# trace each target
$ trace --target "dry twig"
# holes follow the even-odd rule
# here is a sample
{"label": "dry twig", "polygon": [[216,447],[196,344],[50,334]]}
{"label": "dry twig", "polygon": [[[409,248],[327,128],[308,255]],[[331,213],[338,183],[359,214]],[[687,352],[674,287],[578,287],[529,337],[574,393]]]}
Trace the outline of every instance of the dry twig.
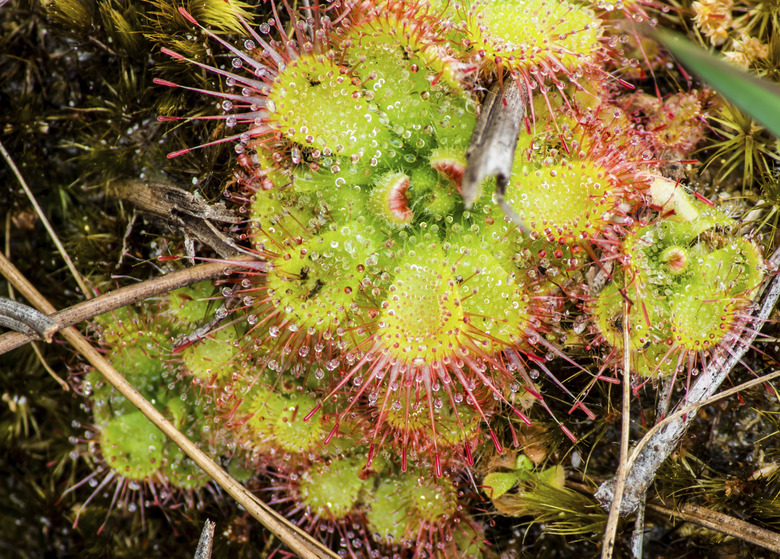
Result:
{"label": "dry twig", "polygon": [[[699,525],[715,531],[772,551],[780,552],[780,535],[737,518],[702,507],[691,504],[682,504],[679,510],[675,510],[665,505],[657,498],[656,498],[647,502],[645,506],[652,511],[663,515]],[[592,498],[595,492],[591,486],[568,480],[566,486]],[[761,378],[741,385],[735,388],[740,391],[750,386],[755,385],[757,381],[765,382],[767,378]],[[774,377],[780,376],[780,372],[771,375]],[[719,394],[718,399],[725,396]]]}
{"label": "dry twig", "polygon": [[194,559],[211,559],[213,544],[213,540],[216,523],[207,519],[204,525],[194,557]]}
{"label": "dry twig", "polygon": [[461,192],[466,208],[470,208],[479,195],[482,182],[488,178],[496,176],[496,202],[507,217],[524,232],[528,232],[528,228],[504,199],[504,195],[512,173],[512,168],[521,124],[526,114],[526,105],[529,96],[524,86],[519,85],[515,79],[508,79],[506,83],[498,82],[490,89],[483,103],[466,156],[467,163],[462,180]]}
{"label": "dry twig", "polygon": [[31,337],[38,337],[50,343],[54,334],[59,330],[58,324],[47,316],[33,308],[11,299],[0,297],[0,326],[19,332]]}
{"label": "dry twig", "polygon": [[780,553],[780,535],[731,516],[691,504],[683,504],[679,511],[668,508],[656,502],[648,502],[645,506],[649,509],[666,516],[697,524],[706,528],[731,536],[776,553]]}
{"label": "dry twig", "polygon": [[166,224],[177,227],[186,235],[208,246],[223,258],[230,258],[242,253],[252,256],[252,252],[237,245],[233,239],[226,235],[211,222],[238,224],[241,220],[221,204],[209,205],[194,195],[186,191],[169,185],[157,183],[147,183],[139,180],[129,179],[115,183],[114,188],[116,195],[134,204],[141,211],[164,220]]}
{"label": "dry twig", "polygon": [[629,319],[631,307],[631,303],[628,298],[624,298],[623,321],[623,362],[621,440],[619,462],[614,491],[616,497],[613,501],[610,509],[603,539],[602,554],[602,559],[611,559],[613,555],[619,517],[619,503],[623,500],[619,497],[623,494],[628,473],[630,466],[628,462],[628,452],[630,441],[630,412],[631,390],[631,375],[630,364],[631,350],[629,326]]}

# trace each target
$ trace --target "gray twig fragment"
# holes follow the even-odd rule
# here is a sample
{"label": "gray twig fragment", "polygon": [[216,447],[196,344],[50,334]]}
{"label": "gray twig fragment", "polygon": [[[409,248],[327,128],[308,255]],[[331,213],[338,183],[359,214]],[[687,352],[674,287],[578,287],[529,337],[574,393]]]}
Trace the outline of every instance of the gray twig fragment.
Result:
{"label": "gray twig fragment", "polygon": [[176,226],[189,238],[193,238],[210,247],[223,258],[228,258],[242,253],[251,255],[252,253],[237,245],[235,241],[214,226],[212,222],[237,224],[242,220],[228,210],[222,203],[211,205],[184,190],[169,185],[156,183],[147,183],[137,180],[126,180],[115,185],[116,193],[119,197],[132,202],[140,211],[163,219],[169,224]]}
{"label": "gray twig fragment", "polygon": [[207,519],[205,522],[194,557],[194,559],[211,559],[213,544],[213,540],[216,523]]}
{"label": "gray twig fragment", "polygon": [[632,559],[641,559],[644,557],[643,552],[643,547],[645,535],[645,496],[644,494],[637,510],[637,514],[632,532],[631,542],[632,554]]}
{"label": "gray twig fragment", "polygon": [[528,228],[504,199],[506,188],[511,177],[513,162],[521,125],[526,114],[528,95],[524,86],[518,84],[516,80],[510,78],[504,83],[498,82],[491,87],[484,101],[466,156],[467,161],[461,186],[461,192],[466,208],[470,208],[479,195],[481,183],[487,178],[496,176],[496,201],[506,215],[524,232],[528,232]]}
{"label": "gray twig fragment", "polygon": [[0,297],[0,326],[2,326],[29,336],[36,335],[50,343],[54,334],[59,330],[59,325],[53,320],[44,314],[31,307],[6,298]]}

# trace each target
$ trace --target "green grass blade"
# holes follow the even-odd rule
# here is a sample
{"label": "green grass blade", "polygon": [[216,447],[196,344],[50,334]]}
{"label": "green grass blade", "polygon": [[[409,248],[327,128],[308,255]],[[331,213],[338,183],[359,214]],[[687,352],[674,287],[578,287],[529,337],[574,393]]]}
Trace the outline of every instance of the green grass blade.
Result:
{"label": "green grass blade", "polygon": [[691,43],[686,39],[676,34],[664,31],[657,31],[657,37],[679,61],[743,111],[763,125],[775,136],[780,137],[780,87],[771,82],[763,80],[732,66]]}

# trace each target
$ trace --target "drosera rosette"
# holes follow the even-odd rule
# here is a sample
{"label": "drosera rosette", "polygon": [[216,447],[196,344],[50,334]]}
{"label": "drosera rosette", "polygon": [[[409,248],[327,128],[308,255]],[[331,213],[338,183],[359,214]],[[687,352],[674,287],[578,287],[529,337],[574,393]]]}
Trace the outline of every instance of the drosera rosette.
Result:
{"label": "drosera rosette", "polygon": [[705,107],[710,95],[708,91],[692,90],[688,92],[676,93],[662,99],[643,92],[637,92],[626,96],[619,101],[624,108],[631,113],[633,118],[642,123],[648,132],[647,137],[656,153],[662,158],[676,161],[690,156],[704,137],[706,128]]}
{"label": "drosera rosette", "polygon": [[268,273],[255,274],[256,282],[247,292],[256,299],[252,313],[261,318],[253,329],[254,336],[281,353],[289,347],[296,358],[317,358],[325,367],[334,357],[334,352],[345,349],[347,343],[354,345],[360,336],[357,330],[366,319],[359,301],[372,297],[371,291],[379,279],[379,271],[376,267],[381,238],[377,230],[364,220],[342,223],[330,223],[308,211],[296,209],[309,197],[305,194],[295,197],[293,192],[274,191],[258,195],[253,207],[252,217],[256,233],[251,237],[257,248],[272,265]]}
{"label": "drosera rosette", "polygon": [[[541,400],[528,373],[539,366],[549,375],[555,377],[544,364],[547,358],[536,357],[529,340],[552,358],[562,355],[545,337],[546,304],[550,296],[544,289],[536,294],[511,256],[521,248],[519,231],[503,216],[492,218],[493,206],[478,204],[474,212],[464,212],[458,222],[448,217],[442,225],[427,225],[417,236],[405,229],[397,233],[397,241],[386,243],[387,251],[380,255],[378,265],[385,265],[386,285],[375,288],[375,298],[382,302],[369,312],[375,319],[364,326],[364,340],[347,355],[353,357],[335,367],[334,385],[323,401],[345,394],[349,403],[339,411],[339,418],[366,406],[376,421],[367,439],[370,459],[383,442],[400,449],[402,469],[406,467],[408,452],[427,455],[437,476],[442,472],[442,456],[452,455],[454,439],[463,445],[464,458],[471,464],[472,437],[467,426],[478,415],[498,450],[502,447],[490,426],[489,418],[501,402],[527,423],[531,421],[506,398],[515,391],[529,390]],[[438,423],[442,419],[448,442],[444,445]],[[306,418],[315,417],[316,408]],[[466,413],[461,418],[461,404]]]}
{"label": "drosera rosette", "polygon": [[[743,327],[745,310],[765,276],[766,270],[760,248],[751,240],[729,233],[734,222],[722,211],[690,196],[678,185],[672,195],[674,199],[665,205],[666,213],[639,224],[623,241],[625,287],[615,283],[607,285],[594,302],[591,310],[599,333],[611,347],[622,348],[623,317],[621,308],[626,297],[632,304],[628,318],[633,370],[643,375],[668,376],[684,371],[693,372],[707,364],[709,353],[732,337]],[[675,184],[658,178],[662,183],[653,192],[663,191],[662,198],[668,199],[666,184]]]}
{"label": "drosera rosette", "polygon": [[[318,456],[323,454],[335,421],[331,414],[325,413],[313,421],[304,421],[306,414],[316,406],[318,393],[311,387],[317,384],[317,369],[312,368],[309,376],[300,374],[301,366],[297,375],[283,371],[274,374],[272,370],[267,373],[267,380],[255,379],[247,386],[232,389],[236,394],[228,413],[224,415],[225,427],[233,431],[235,440],[258,459],[264,461],[279,459],[289,460],[297,455],[308,456]],[[358,428],[348,429],[345,425],[345,433]]]}
{"label": "drosera rosette", "polygon": [[369,2],[349,12],[350,22],[337,33],[338,47],[344,51],[344,61],[359,79],[368,99],[378,106],[380,119],[385,119],[395,135],[403,143],[388,146],[398,149],[407,163],[414,163],[411,159],[423,156],[437,144],[452,147],[466,147],[473,128],[473,103],[464,90],[458,62],[452,55],[450,45],[440,36],[440,18],[425,2],[392,0],[384,2]]}
{"label": "drosera rosette", "polygon": [[[175,379],[165,364],[171,355],[171,342],[179,333],[176,322],[165,313],[165,304],[160,302],[147,302],[139,310],[127,307],[97,318],[95,326],[107,359],[142,394],[155,400],[166,401],[167,383]],[[82,388],[92,400],[92,410],[97,422],[110,420],[112,416],[132,413],[137,411],[133,404],[107,384],[96,371],[90,371]]]}
{"label": "drosera rosette", "polygon": [[221,299],[214,286],[211,282],[200,282],[193,285],[177,289],[169,293],[166,313],[174,320],[183,327],[196,328],[202,324],[206,318],[215,311]]}
{"label": "drosera rosette", "polygon": [[485,70],[520,74],[526,85],[532,84],[531,89],[546,84],[535,81],[550,77],[554,78],[560,74],[571,74],[586,65],[593,64],[601,49],[601,37],[603,32],[598,18],[589,8],[570,2],[553,2],[546,0],[514,0],[499,2],[477,0],[462,8],[468,12],[464,45]]}
{"label": "drosera rosette", "polygon": [[232,450],[240,453],[247,463],[259,467],[285,462],[315,459],[345,445],[354,444],[366,428],[358,418],[343,421],[343,430],[345,437],[336,444],[328,445],[336,419],[331,405],[326,406],[326,412],[313,421],[304,421],[305,415],[316,406],[318,399],[329,384],[320,365],[303,359],[298,355],[288,356],[250,342],[231,346],[234,352],[222,366],[227,373],[212,376],[207,384],[196,377],[191,377],[202,400],[208,403],[209,420]]}
{"label": "drosera rosette", "polygon": [[251,285],[241,291],[255,301],[249,312],[255,322],[246,335],[274,356],[283,372],[300,360],[323,370],[331,382],[329,391],[303,419],[312,420],[321,406],[338,399],[336,422],[328,440],[339,433],[343,420],[376,395],[378,423],[371,440],[401,445],[400,455],[408,454],[409,438],[397,430],[391,439],[381,426],[389,408],[423,402],[428,408],[430,445],[418,438],[417,451],[428,446],[437,475],[442,471],[436,423],[437,401],[446,402],[457,424],[458,400],[462,398],[489,428],[489,416],[497,402],[507,404],[508,386],[529,385],[526,338],[532,336],[545,352],[557,352],[542,334],[548,313],[530,299],[548,297],[552,283],[543,290],[526,283],[524,261],[512,259],[525,242],[516,227],[494,212],[488,196],[468,213],[456,195],[463,157],[475,124],[473,104],[448,59],[434,55],[446,49],[431,31],[436,26],[420,3],[389,2],[370,10],[327,22],[322,6],[312,7],[313,22],[291,13],[296,41],[282,35],[274,44],[257,34],[249,51],[228,47],[237,58],[233,66],[261,71],[263,85],[218,71],[235,84],[244,84],[249,100],[259,107],[239,146],[243,165],[255,166],[262,181],[245,180],[244,187],[252,193],[249,239],[265,261],[261,269],[245,273]]}
{"label": "drosera rosette", "polygon": [[[466,123],[453,119],[447,104],[467,105],[468,96],[452,96],[459,87],[450,75],[447,64],[433,54],[421,55],[437,37],[418,25],[413,25],[416,11],[399,1],[396,17],[390,17],[386,11],[377,11],[377,17],[349,26],[349,9],[339,16],[338,8],[317,6],[310,9],[318,16],[309,21],[290,12],[295,31],[294,39],[281,32],[279,40],[271,40],[269,24],[262,25],[259,33],[247,25],[247,32],[253,37],[245,43],[246,52],[204,29],[184,8],[179,12],[236,55],[233,72],[207,66],[168,49],[165,53],[225,76],[229,86],[242,87],[241,93],[226,93],[196,89],[202,93],[223,98],[223,108],[233,114],[214,117],[225,120],[227,126],[248,125],[249,129],[217,141],[238,141],[239,162],[261,187],[270,187],[263,161],[269,160],[279,169],[311,172],[324,171],[322,179],[333,175],[347,182],[363,181],[374,172],[416,157],[426,144],[433,148],[434,136],[442,128],[462,129],[466,143],[471,131]],[[157,79],[157,84],[180,87],[170,81]],[[281,30],[282,22],[276,17],[273,25]],[[176,156],[194,148],[188,148],[169,155]],[[331,21],[331,15],[340,21],[340,27]],[[398,68],[398,62],[403,62],[407,68]],[[340,32],[339,44],[333,44]],[[451,130],[441,136],[453,136]]]}
{"label": "drosera rosette", "polygon": [[658,163],[653,157],[644,135],[635,130],[620,108],[605,102],[593,108],[585,107],[572,111],[562,124],[563,144],[549,134],[534,137],[530,148],[520,143],[506,194],[506,200],[531,231],[531,238],[541,238],[564,252],[572,245],[596,244],[615,235],[617,229],[632,220],[631,213],[643,203],[642,195],[649,188],[652,174]]}
{"label": "drosera rosette", "polygon": [[[619,45],[621,49],[625,49],[625,45],[629,45],[629,52],[618,50],[612,55],[618,54],[624,66],[621,70],[626,70],[630,72],[638,66],[637,59],[626,59],[627,55],[635,54],[637,58],[642,59],[651,73],[659,67],[658,62],[654,55],[658,54],[658,43],[640,35],[638,31],[642,25],[653,28],[657,26],[660,18],[668,18],[678,16],[682,10],[675,3],[664,0],[587,0],[587,2],[603,21],[605,27],[608,31],[608,45],[613,48]],[[640,70],[640,76],[645,76],[644,70]]]}
{"label": "drosera rosette", "polygon": [[[383,2],[376,5],[354,7],[345,11],[343,18],[328,37],[331,48],[319,56],[302,56],[277,77],[268,95],[279,116],[269,116],[269,122],[287,118],[278,125],[280,133],[296,145],[290,161],[305,181],[308,170],[314,173],[307,178],[316,185],[323,180],[330,183],[335,179],[339,185],[361,184],[367,187],[367,178],[413,164],[438,144],[451,142],[465,147],[472,129],[467,113],[474,114],[470,99],[456,79],[454,61],[442,56],[442,40],[436,35],[435,18],[428,15],[423,4],[416,2]],[[309,100],[323,112],[315,114],[306,105]],[[330,99],[331,91],[340,98]]]}
{"label": "drosera rosette", "polygon": [[[473,400],[460,394],[440,390],[433,393],[434,401],[429,403],[427,394],[418,386],[400,386],[391,390],[374,389],[354,410],[368,418],[368,428],[361,440],[368,445],[372,444],[381,449],[388,446],[383,444],[387,440],[392,441],[392,446],[402,448],[401,467],[405,472],[409,460],[420,465],[430,465],[430,460],[438,453],[442,461],[465,460],[469,465],[474,463],[474,453],[484,437],[481,428],[485,417],[492,417],[495,407],[488,405],[489,398],[481,393],[477,395],[481,413],[477,410]],[[392,395],[392,402],[379,402],[380,394],[388,401]]]}
{"label": "drosera rosette", "polygon": [[[79,387],[90,400],[94,421],[93,432],[87,441],[93,455],[98,457],[95,471],[67,491],[72,492],[86,483],[94,489],[77,514],[76,523],[81,512],[96,496],[103,495],[110,499],[109,512],[115,507],[142,512],[149,506],[161,506],[164,510],[176,507],[183,503],[193,507],[200,492],[210,480],[193,462],[130,402],[104,381],[96,371],[89,371]],[[179,382],[173,365],[171,341],[183,332],[164,302],[144,303],[140,311],[127,307],[97,319],[97,329],[109,362],[146,398],[189,438],[206,447],[215,446],[203,409],[189,396],[187,383]]]}
{"label": "drosera rosette", "polygon": [[413,467],[404,472],[388,458],[377,457],[370,467],[366,465],[366,448],[358,445],[326,455],[261,468],[260,475],[264,483],[261,497],[301,528],[314,535],[342,557],[356,558],[391,555],[410,558],[466,556],[479,558],[483,544],[481,526],[467,514],[467,492],[457,471],[448,472],[447,478],[433,480],[426,470]]}
{"label": "drosera rosette", "polygon": [[[453,4],[449,12],[456,28],[462,33],[459,48],[461,58],[473,66],[485,81],[503,81],[505,76],[515,80],[531,97],[536,90],[549,106],[548,94],[553,87],[562,94],[570,83],[581,89],[580,81],[587,73],[599,79],[607,74],[603,67],[607,56],[603,22],[590,7],[578,3],[558,0],[514,0],[495,2],[483,0]],[[526,122],[535,121],[536,116],[531,105],[531,113]]]}
{"label": "drosera rosette", "polygon": [[176,349],[182,361],[184,371],[195,378],[195,383],[207,386],[219,383],[220,380],[235,374],[241,369],[241,352],[237,349],[242,335],[233,323],[215,329],[196,341]]}
{"label": "drosera rosette", "polygon": [[485,544],[482,526],[469,515],[466,499],[470,492],[465,488],[467,483],[457,470],[449,471],[447,476],[440,478],[431,478],[424,469],[412,468],[405,471],[399,469],[398,465],[388,462],[382,475],[378,480],[371,498],[365,502],[365,514],[369,529],[374,538],[386,551],[413,558],[434,557],[481,557]]}
{"label": "drosera rosette", "polygon": [[[243,48],[236,47],[200,24],[198,20],[183,7],[178,8],[179,15],[236,56],[231,61],[232,69],[228,70],[199,62],[167,47],[162,47],[162,52],[177,60],[182,60],[225,78],[228,86],[241,86],[240,93],[218,91],[182,85],[156,77],[154,82],[159,85],[185,89],[222,99],[221,107],[230,114],[194,117],[193,120],[222,120],[229,129],[239,125],[247,129],[205,144],[172,152],[168,157],[174,157],[218,143],[240,140],[239,163],[251,171],[257,171],[250,149],[245,155],[243,147],[250,143],[254,144],[271,142],[275,148],[284,149],[284,142],[274,139],[272,129],[264,122],[270,111],[267,106],[268,91],[278,72],[299,55],[295,45],[311,45],[300,28],[294,27],[295,39],[289,38],[283,30],[283,24],[274,6],[274,17],[260,26],[259,34],[234,10],[233,15],[251,37],[244,41]],[[160,121],[177,121],[186,119],[174,116],[159,116]],[[269,34],[273,28],[279,30],[279,40],[274,40]],[[264,174],[251,176],[259,184],[263,184]],[[324,26],[328,25],[329,17],[319,22]]]}
{"label": "drosera rosette", "polygon": [[292,522],[342,556],[357,559],[374,556],[380,547],[374,542],[365,518],[364,503],[371,501],[374,486],[380,473],[376,466],[370,469],[365,467],[365,454],[359,446],[344,451],[261,468],[260,472],[264,485],[261,498],[282,513]]}
{"label": "drosera rosette", "polygon": [[209,281],[170,292],[167,314],[173,317],[179,327],[179,335],[172,339],[172,354],[168,365],[176,372],[176,376],[186,384],[192,384],[198,397],[204,396],[214,405],[220,407],[224,399],[230,399],[231,395],[229,388],[223,392],[224,387],[243,376],[243,371],[250,369],[254,362],[251,354],[244,346],[244,334],[253,321],[243,310],[254,302],[251,297],[242,296],[240,286],[226,287],[223,279],[221,293]]}

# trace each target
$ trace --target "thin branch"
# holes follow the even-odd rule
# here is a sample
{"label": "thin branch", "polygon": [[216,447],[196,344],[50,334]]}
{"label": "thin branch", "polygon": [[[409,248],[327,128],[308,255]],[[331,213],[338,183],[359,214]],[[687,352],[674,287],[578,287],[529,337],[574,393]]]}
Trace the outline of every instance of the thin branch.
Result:
{"label": "thin branch", "polygon": [[167,225],[177,227],[189,238],[193,238],[208,246],[223,258],[230,258],[239,254],[254,255],[253,252],[237,245],[235,241],[220,230],[212,222],[235,224],[240,223],[241,219],[228,210],[223,203],[209,205],[194,195],[184,190],[170,185],[158,183],[148,183],[134,179],[127,179],[113,184],[113,191],[117,196],[134,204],[140,211],[164,220]]}
{"label": "thin branch", "polygon": [[[74,325],[127,305],[133,304],[201,281],[210,280],[229,274],[251,262],[254,269],[265,264],[246,256],[240,256],[227,261],[211,262],[195,266],[113,291],[75,305],[50,316],[59,329]],[[0,355],[33,341],[34,337],[18,333],[8,333],[0,336]]]}
{"label": "thin branch", "polygon": [[780,554],[780,534],[775,533],[728,515],[705,508],[690,504],[683,504],[679,511],[671,509],[654,502],[648,502],[645,507],[658,513],[708,528],[774,552]]}
{"label": "thin branch", "polygon": [[88,299],[92,296],[81,276],[77,270],[47,218],[13,160],[1,141],[0,143],[0,152],[10,167],[27,196],[48,233],[77,283],[84,296]]}
{"label": "thin branch", "polygon": [[[237,501],[254,517],[294,552],[308,559],[338,559],[338,557],[309,535],[292,524],[242,486],[185,436],[170,422],[147,400],[72,326],[61,331],[63,337],[102,374],[104,378],[126,398],[181,449],[222,488]],[[41,311],[50,315],[57,311],[2,254],[0,256],[0,272],[19,290],[22,295]]]}
{"label": "thin branch", "polygon": [[70,391],[70,388],[66,381],[59,377],[53,369],[49,366],[36,342],[32,342],[31,346],[37,357],[39,361],[43,367],[52,378],[62,387],[65,392]]}
{"label": "thin branch", "polygon": [[[647,508],[666,516],[679,519],[706,527],[710,529],[776,552],[780,549],[780,534],[767,530],[725,514],[691,504],[682,504],[679,511],[665,506],[656,498],[646,504]],[[590,497],[594,497],[594,489],[589,485],[567,480],[566,486]],[[751,381],[736,388],[743,389],[747,383],[753,385],[756,381]]]}
{"label": "thin branch", "polygon": [[603,539],[601,558],[606,559],[611,559],[614,552],[615,541],[620,514],[620,508],[630,465],[628,461],[628,454],[630,442],[630,429],[631,373],[630,364],[631,348],[629,330],[629,319],[631,307],[631,303],[628,298],[624,298],[623,319],[623,366],[622,389],[622,413],[619,463],[614,490],[614,497],[610,509]]}
{"label": "thin branch", "polygon": [[48,343],[50,343],[54,334],[59,330],[57,323],[47,316],[33,308],[11,299],[0,297],[0,326],[2,326],[29,335],[37,334]]}
{"label": "thin branch", "polygon": [[[6,213],[5,224],[5,235],[4,244],[5,256],[10,260],[11,257],[10,252],[10,236],[11,214],[10,210]],[[12,286],[8,284],[8,295],[10,299],[15,300],[14,291]],[[0,6],[2,5],[0,2]]]}
{"label": "thin branch", "polygon": [[645,533],[646,494],[645,493],[638,508],[631,537],[631,547],[633,559],[641,559],[644,557],[643,552],[643,548]]}

